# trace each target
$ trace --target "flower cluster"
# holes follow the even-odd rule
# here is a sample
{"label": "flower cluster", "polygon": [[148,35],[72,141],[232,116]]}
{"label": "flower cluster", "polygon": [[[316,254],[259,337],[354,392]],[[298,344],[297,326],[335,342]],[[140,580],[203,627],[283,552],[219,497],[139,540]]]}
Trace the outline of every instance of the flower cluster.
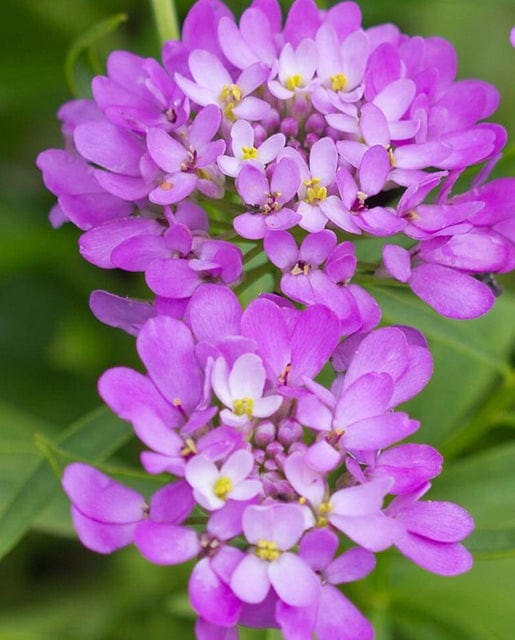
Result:
{"label": "flower cluster", "polygon": [[[189,582],[190,603],[199,615],[198,638],[218,637],[238,624],[280,627],[286,638],[295,638],[301,620],[309,637],[363,639],[374,636],[370,624],[334,585],[361,579],[375,567],[374,553],[395,545],[402,553],[427,570],[447,576],[469,570],[472,558],[460,542],[472,529],[472,518],[458,505],[420,500],[441,470],[442,459],[436,450],[426,445],[397,443],[417,430],[420,423],[394,408],[420,391],[431,377],[432,361],[423,336],[411,328],[387,327],[355,335],[342,342],[339,317],[325,305],[313,304],[303,311],[265,297],[254,300],[244,311],[229,287],[204,283],[197,288],[187,307],[188,322],[162,315],[147,320],[137,335],[137,348],[147,374],[121,367],[108,370],[99,381],[100,394],[113,411],[131,423],[145,448],[140,463],[149,474],[172,473],[174,480],[157,491],[149,500],[80,462],[66,469],[62,483],[73,505],[73,522],[84,545],[106,554],[133,542],[145,558],[159,565],[171,565],[198,558]],[[330,390],[314,381],[331,356],[334,380]],[[345,551],[335,557],[341,538],[345,541]],[[194,508],[196,527],[187,522]]]}
{"label": "flower cluster", "polygon": [[[73,100],[60,109],[66,148],[46,150],[37,158],[46,186],[59,198],[50,215],[54,227],[71,220],[81,231],[80,250],[85,259],[102,268],[143,273],[152,298],[141,302],[98,290],[91,295],[91,310],[101,321],[133,333],[146,374],[126,368],[109,369],[99,380],[100,395],[115,413],[130,423],[145,448],[140,461],[147,474],[169,474],[173,478],[148,499],[81,462],[67,467],[63,480],[80,540],[89,548],[107,554],[132,542],[151,563],[170,565],[197,558],[189,583],[190,601],[198,615],[197,638],[236,638],[238,625],[281,628],[284,637],[353,640],[373,638],[372,626],[335,585],[358,580],[374,569],[375,553],[393,546],[424,569],[447,576],[469,570],[472,558],[460,542],[472,531],[472,518],[456,504],[421,500],[441,470],[442,456],[428,445],[399,443],[418,429],[419,423],[395,408],[421,391],[431,376],[432,360],[423,335],[405,326],[377,328],[382,311],[363,283],[400,281],[442,315],[463,320],[489,311],[499,290],[491,276],[515,267],[514,227],[515,179],[487,180],[507,139],[501,126],[483,121],[494,113],[500,98],[495,88],[479,80],[456,80],[456,54],[448,42],[439,38],[407,37],[391,24],[364,29],[358,5],[345,1],[323,12],[310,0],[295,0],[283,25],[277,0],[255,0],[238,22],[219,0],[198,0],[186,18],[181,41],[164,44],[163,64],[120,50],[109,55],[106,76],[93,78],[93,100]],[[266,272],[274,274],[274,292],[262,293],[243,310],[236,294]],[[362,237],[385,238],[376,264],[359,262],[356,247]],[[474,165],[481,165],[467,192],[461,186]]]}

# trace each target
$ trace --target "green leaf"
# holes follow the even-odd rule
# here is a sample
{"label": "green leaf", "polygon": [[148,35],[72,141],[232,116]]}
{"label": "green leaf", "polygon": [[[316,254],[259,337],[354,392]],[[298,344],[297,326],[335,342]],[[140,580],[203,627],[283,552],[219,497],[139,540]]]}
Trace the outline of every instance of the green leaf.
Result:
{"label": "green leaf", "polygon": [[515,557],[515,527],[508,529],[480,529],[474,532],[467,541],[467,546],[477,559],[489,559],[509,557]]}
{"label": "green leaf", "polygon": [[443,318],[408,291],[390,288],[373,286],[369,287],[382,308],[384,324],[401,324],[419,328],[427,338],[434,360],[434,375],[423,392],[407,404],[408,411],[416,418],[422,420],[422,427],[415,438],[439,446],[464,422],[489,390],[499,379],[510,375],[509,355],[515,336],[515,301],[511,295],[503,295],[489,314],[476,320],[460,321]]}
{"label": "green leaf", "polygon": [[456,462],[444,470],[443,474],[435,480],[430,495],[432,499],[455,501],[467,508],[475,518],[476,530],[510,530],[515,528],[515,443],[500,445],[481,453]]}
{"label": "green leaf", "polygon": [[[0,559],[12,548],[31,526],[35,519],[61,490],[58,482],[46,460],[38,456],[23,476],[23,480],[15,489],[9,497],[0,513]],[[68,451],[78,459],[89,459],[93,461],[101,461],[106,459],[132,437],[132,431],[127,424],[121,421],[106,409],[102,408],[82,419],[66,430],[58,440],[59,446]]]}
{"label": "green leaf", "polygon": [[79,36],[71,46],[66,58],[65,65],[65,74],[70,91],[77,97],[81,96],[76,81],[76,65],[79,58],[83,52],[89,50],[101,38],[109,34],[118,28],[118,26],[127,20],[127,14],[123,13],[117,13],[95,24],[84,33]]}
{"label": "green leaf", "polygon": [[513,637],[513,594],[515,590],[515,559],[476,563],[471,572],[457,577],[447,578],[431,574],[417,567],[400,556],[395,563],[391,589],[391,613],[396,623],[396,627],[411,632],[394,634],[400,640],[473,640],[508,640]]}

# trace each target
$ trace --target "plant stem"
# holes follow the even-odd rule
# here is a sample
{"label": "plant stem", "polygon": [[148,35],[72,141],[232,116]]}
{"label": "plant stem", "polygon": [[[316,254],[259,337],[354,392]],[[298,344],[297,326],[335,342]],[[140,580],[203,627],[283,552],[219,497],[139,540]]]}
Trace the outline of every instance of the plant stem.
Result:
{"label": "plant stem", "polygon": [[178,40],[180,37],[180,32],[174,0],[151,0],[155,22],[161,45],[162,44],[169,40]]}

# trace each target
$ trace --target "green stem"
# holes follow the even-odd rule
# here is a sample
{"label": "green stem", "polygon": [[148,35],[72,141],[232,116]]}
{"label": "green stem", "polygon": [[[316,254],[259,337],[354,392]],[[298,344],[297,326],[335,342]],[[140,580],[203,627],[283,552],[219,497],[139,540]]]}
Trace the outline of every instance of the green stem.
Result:
{"label": "green stem", "polygon": [[236,287],[234,288],[234,292],[239,295],[255,282],[262,276],[270,272],[270,263],[267,262],[250,270],[245,273],[245,280]]}
{"label": "green stem", "polygon": [[187,519],[184,523],[185,525],[189,525],[193,526],[198,525],[206,525],[209,518],[200,516],[198,517],[191,517]]}
{"label": "green stem", "polygon": [[180,32],[174,0],[151,0],[154,16],[156,26],[161,44],[163,44],[169,40],[178,40],[180,37]]}
{"label": "green stem", "polygon": [[442,445],[441,449],[442,453],[446,459],[458,456],[464,449],[479,438],[493,426],[500,423],[504,414],[514,404],[515,388],[515,371],[511,371],[504,379],[496,391],[491,394],[489,398],[483,406],[465,426],[458,430]]}
{"label": "green stem", "polygon": [[406,284],[399,281],[387,278],[380,278],[374,275],[364,274],[357,273],[353,279],[353,284],[360,284],[367,285],[367,284],[375,286],[394,288],[405,288],[408,286]]}
{"label": "green stem", "polygon": [[251,260],[262,253],[263,249],[261,243],[259,243],[254,246],[246,253],[244,254],[244,258],[246,263],[250,262]]}

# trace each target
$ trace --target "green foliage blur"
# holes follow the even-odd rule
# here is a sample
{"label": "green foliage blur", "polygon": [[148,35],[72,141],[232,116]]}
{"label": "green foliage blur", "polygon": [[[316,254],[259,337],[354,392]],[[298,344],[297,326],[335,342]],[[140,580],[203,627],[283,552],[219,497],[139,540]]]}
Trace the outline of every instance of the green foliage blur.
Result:
{"label": "green foliage blur", "polygon": [[[108,51],[122,47],[143,55],[159,57],[159,45],[149,0],[5,0],[0,7],[0,218],[2,229],[0,237],[0,556],[6,554],[0,562],[0,640],[124,640],[193,638],[193,616],[185,595],[189,567],[167,568],[150,566],[131,548],[105,558],[82,549],[73,536],[66,503],[54,472],[73,459],[106,460],[113,465],[137,464],[137,449],[129,440],[130,430],[103,409],[79,420],[100,406],[95,380],[107,367],[123,364],[138,367],[132,337],[99,324],[88,310],[88,294],[97,287],[132,296],[144,292],[142,281],[126,274],[102,271],[81,260],[77,250],[78,231],[69,225],[53,231],[46,217],[54,198],[45,190],[34,162],[39,151],[62,144],[55,112],[71,95],[66,85],[64,62],[73,43],[94,24],[123,11],[128,19],[115,31],[103,37],[76,62],[75,79],[82,94],[87,96],[91,69],[101,74]],[[466,323],[441,320],[434,312],[395,290],[374,291],[383,307],[385,323],[413,324],[427,333],[435,358],[435,375],[425,392],[409,404],[410,413],[424,424],[417,438],[441,448],[448,461],[431,494],[435,499],[456,501],[470,509],[478,526],[468,545],[476,553],[477,564],[470,574],[449,580],[427,574],[394,552],[382,554],[376,574],[346,590],[377,626],[377,640],[512,640],[514,636],[515,548],[515,375],[513,367],[515,304],[513,279],[504,278],[505,293],[489,317]],[[509,45],[509,31],[515,23],[515,2],[506,0],[362,0],[365,26],[386,22],[397,23],[405,33],[447,37],[459,52],[459,77],[478,77],[498,85],[504,98],[495,119],[509,130],[508,157],[496,170],[499,175],[515,175],[515,51]],[[257,631],[243,631],[243,640],[280,636]],[[242,0],[228,2],[237,14],[246,6]],[[180,1],[178,12],[182,20],[191,3]],[[52,460],[53,471],[42,451]]]}

